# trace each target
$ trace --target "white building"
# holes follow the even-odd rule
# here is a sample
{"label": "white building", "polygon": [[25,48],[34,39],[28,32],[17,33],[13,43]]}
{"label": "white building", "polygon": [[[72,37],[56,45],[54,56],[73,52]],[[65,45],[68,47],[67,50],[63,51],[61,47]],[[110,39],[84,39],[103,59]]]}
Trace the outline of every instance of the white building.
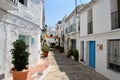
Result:
{"label": "white building", "polygon": [[58,45],[61,46],[62,46],[62,35],[61,37],[63,26],[62,28],[62,23],[63,22],[59,21],[58,22],[55,26],[56,32],[56,34],[58,38],[57,42],[58,40]]}
{"label": "white building", "polygon": [[46,40],[48,45],[50,46],[51,43],[56,43],[57,42],[56,33],[55,29],[51,28],[49,28],[46,33]]}
{"label": "white building", "polygon": [[108,79],[113,80],[119,80],[120,78],[120,24],[120,11],[119,13],[120,7],[120,0],[95,0],[93,1],[92,1],[88,4],[82,9],[80,11],[80,33],[79,44],[80,60],[82,61],[90,67],[91,67],[97,71],[98,72],[107,77]]}
{"label": "white building", "polygon": [[65,20],[65,26],[66,24],[65,29],[66,32],[65,35],[66,33],[65,38],[67,40],[65,40],[67,44],[67,50],[72,49],[76,49],[76,42],[77,38],[76,31],[77,33],[76,20],[76,11],[74,10]]}
{"label": "white building", "polygon": [[61,40],[62,44],[61,44],[63,48],[64,46],[64,52],[67,53],[67,42],[65,38],[66,33],[65,35],[66,32],[65,31],[66,27],[65,20],[67,17],[67,15],[65,15],[61,21],[61,29],[62,27],[61,34]]}
{"label": "white building", "polygon": [[[60,42],[60,44],[61,42],[64,47],[64,50],[66,54],[69,49],[76,50],[74,49],[79,49],[79,39],[80,25],[80,17],[79,19],[80,16],[76,14],[76,9],[75,9],[67,16],[65,15],[61,21],[57,23],[59,24],[56,25],[56,31]],[[84,5],[78,5],[77,8],[78,10],[82,8],[83,8]]]}
{"label": "white building", "polygon": [[[70,49],[74,50],[77,49],[78,51],[79,47],[78,49],[79,45],[79,41],[78,43],[79,39],[79,35],[80,27],[80,21],[79,17],[76,13],[76,9],[74,9],[70,14],[69,16],[68,14],[68,16],[64,18],[64,24],[63,22],[64,26],[64,30],[65,42],[64,41],[65,52],[68,53],[66,52]],[[79,9],[80,8],[84,6],[85,5],[79,5],[77,8]]]}
{"label": "white building", "polygon": [[40,45],[41,44],[40,41],[41,30],[43,26],[44,17],[43,16],[44,12],[43,8],[44,10],[43,0],[0,0],[0,60],[0,80],[8,80],[10,76],[11,78],[10,71],[10,70],[13,66],[11,62],[11,54],[10,49],[11,51],[12,46],[11,44],[17,39],[21,39],[25,41],[29,46],[29,49],[28,49],[31,54],[29,58],[29,68],[38,63],[37,62],[39,61]]}

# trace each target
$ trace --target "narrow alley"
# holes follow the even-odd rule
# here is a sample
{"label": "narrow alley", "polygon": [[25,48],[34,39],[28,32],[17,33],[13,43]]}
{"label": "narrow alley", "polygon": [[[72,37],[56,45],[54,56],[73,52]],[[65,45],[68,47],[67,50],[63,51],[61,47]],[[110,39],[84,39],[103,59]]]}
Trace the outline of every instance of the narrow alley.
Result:
{"label": "narrow alley", "polygon": [[48,73],[42,80],[109,80],[95,71],[96,70],[91,69],[85,65],[82,64],[71,59],[72,58],[67,58],[65,54],[63,53],[58,52],[60,51],[52,51],[54,52],[50,52],[49,57],[51,69]]}
{"label": "narrow alley", "polygon": [[0,80],[120,80],[120,0],[0,0],[0,60]]}

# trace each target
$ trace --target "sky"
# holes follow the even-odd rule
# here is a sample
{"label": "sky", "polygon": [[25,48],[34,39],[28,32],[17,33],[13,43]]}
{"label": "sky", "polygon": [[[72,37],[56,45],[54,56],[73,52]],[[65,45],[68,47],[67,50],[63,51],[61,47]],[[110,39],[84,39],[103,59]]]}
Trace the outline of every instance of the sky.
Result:
{"label": "sky", "polygon": [[[55,26],[56,23],[60,20],[66,15],[69,15],[75,8],[75,0],[45,0],[45,5],[44,3],[45,7],[45,24],[46,24],[51,27]],[[81,1],[83,3],[87,3],[91,0],[77,0],[77,4],[81,4]]]}

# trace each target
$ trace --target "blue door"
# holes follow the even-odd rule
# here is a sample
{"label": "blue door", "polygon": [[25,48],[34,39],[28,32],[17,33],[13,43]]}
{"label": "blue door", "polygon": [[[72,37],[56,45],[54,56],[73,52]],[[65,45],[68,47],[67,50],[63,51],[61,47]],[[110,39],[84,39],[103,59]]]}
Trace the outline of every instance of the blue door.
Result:
{"label": "blue door", "polygon": [[95,41],[90,41],[89,44],[89,66],[93,68],[95,68],[95,55],[96,57],[95,52]]}

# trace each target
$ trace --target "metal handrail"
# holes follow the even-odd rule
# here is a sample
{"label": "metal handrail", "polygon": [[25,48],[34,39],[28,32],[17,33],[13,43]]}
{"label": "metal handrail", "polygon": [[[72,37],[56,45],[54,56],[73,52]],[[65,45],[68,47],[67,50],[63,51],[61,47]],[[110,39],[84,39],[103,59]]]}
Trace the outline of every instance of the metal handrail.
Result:
{"label": "metal handrail", "polygon": [[13,3],[17,5],[18,5],[18,0],[8,0],[8,1]]}

